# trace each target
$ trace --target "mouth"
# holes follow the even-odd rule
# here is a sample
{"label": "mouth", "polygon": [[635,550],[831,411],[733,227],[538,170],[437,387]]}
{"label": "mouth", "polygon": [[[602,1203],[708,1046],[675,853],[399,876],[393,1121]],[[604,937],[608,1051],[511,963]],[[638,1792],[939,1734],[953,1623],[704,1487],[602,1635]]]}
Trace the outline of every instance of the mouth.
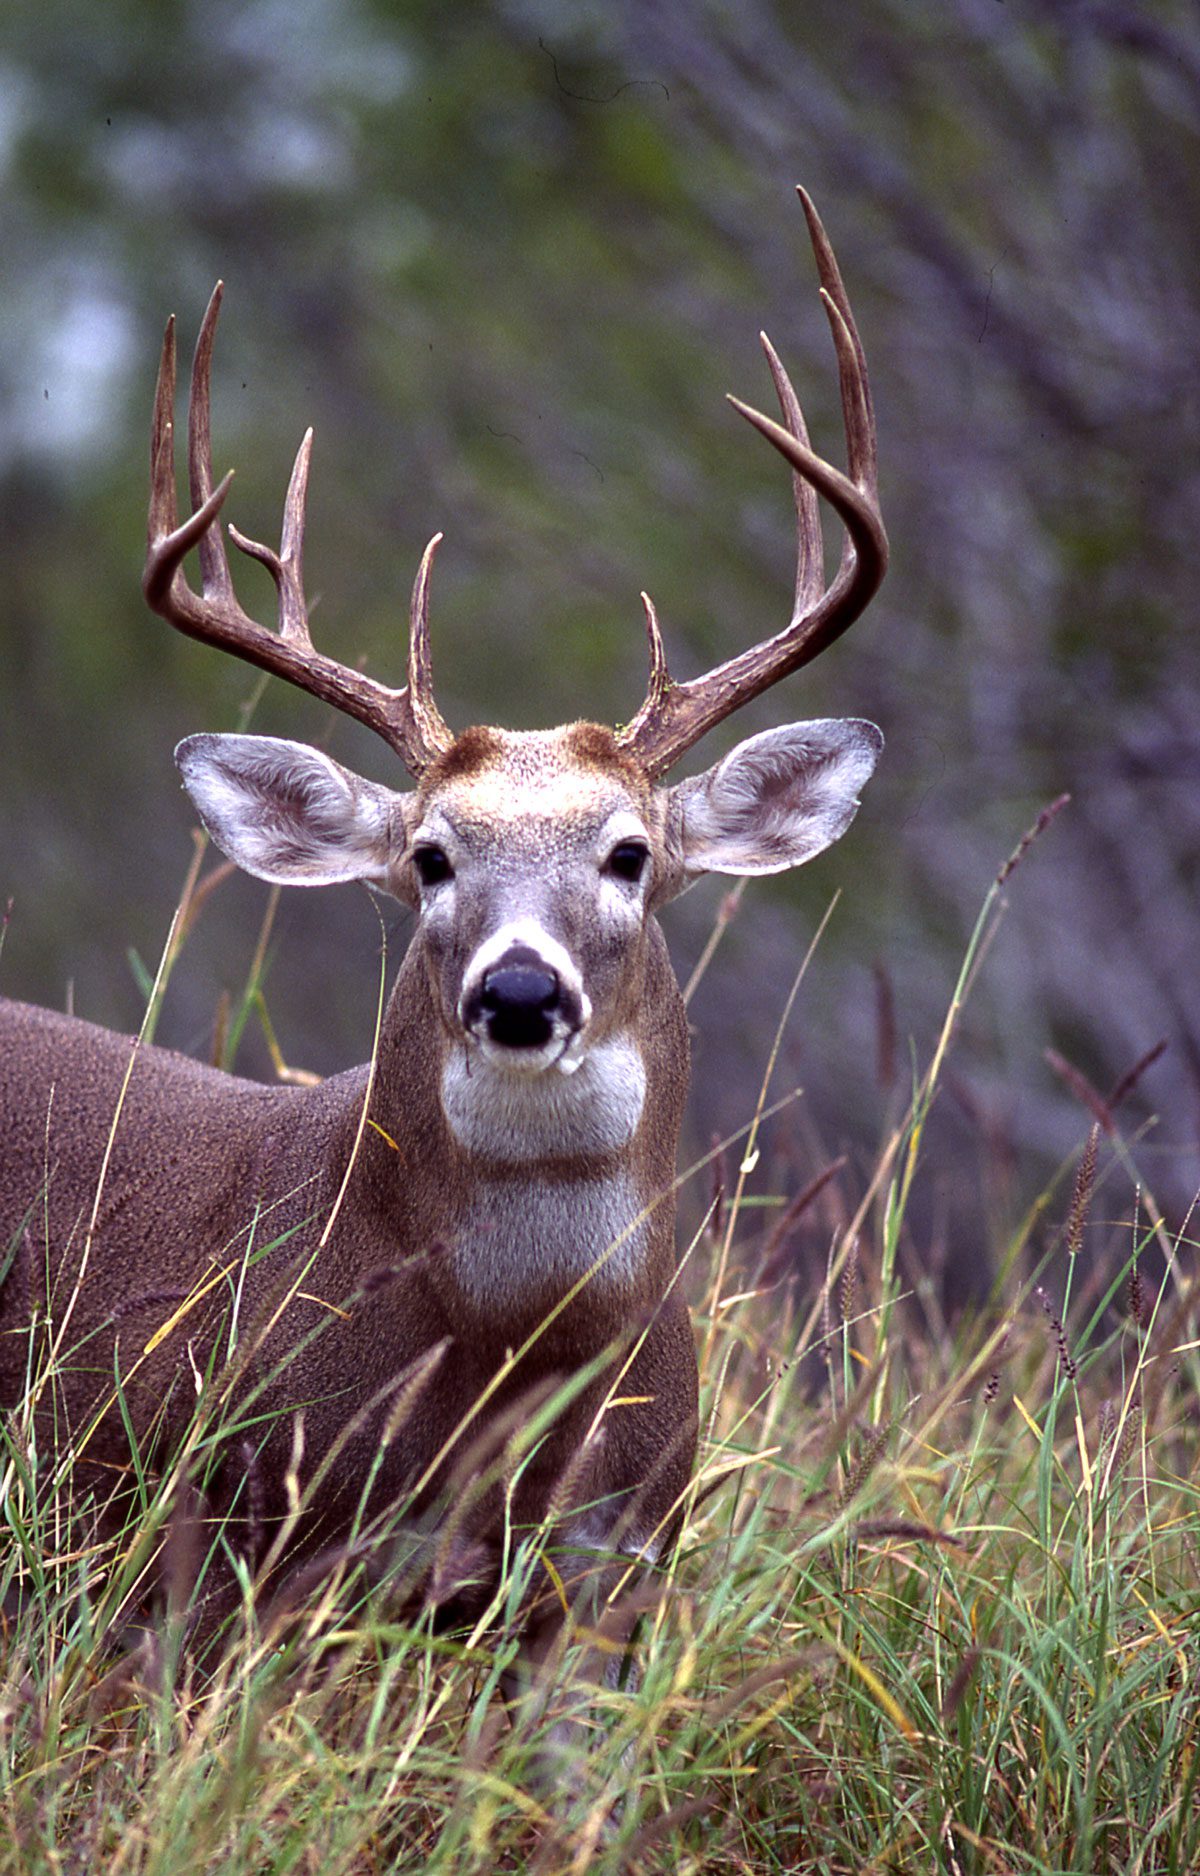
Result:
{"label": "mouth", "polygon": [[564,1075],[571,1075],[582,1065],[586,1051],[581,1031],[572,1032],[562,1039],[555,1037],[540,1046],[513,1046],[495,1041],[486,1034],[467,1031],[468,1048],[490,1064],[519,1077],[535,1077],[555,1070]]}

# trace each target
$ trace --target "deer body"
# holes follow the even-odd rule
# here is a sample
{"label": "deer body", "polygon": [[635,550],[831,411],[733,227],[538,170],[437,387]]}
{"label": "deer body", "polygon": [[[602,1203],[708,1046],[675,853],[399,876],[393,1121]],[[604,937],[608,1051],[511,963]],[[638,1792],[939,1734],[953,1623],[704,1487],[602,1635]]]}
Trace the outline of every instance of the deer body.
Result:
{"label": "deer body", "polygon": [[[674,1248],[675,1156],[689,1070],[686,1019],[656,914],[702,873],[769,874],[806,861],[846,830],[882,743],[877,729],[856,719],[792,725],[752,737],[703,774],[667,787],[658,779],[709,727],[820,650],[858,614],[883,575],[887,550],[875,497],[874,434],[861,352],[832,252],[805,198],[839,358],[850,474],[811,453],[791,384],[768,346],[784,424],[738,406],[792,464],[799,527],[796,611],[782,634],[690,684],[672,684],[649,600],[650,689],[625,731],[582,722],[546,732],[448,731],[431,697],[427,620],[431,542],[414,587],[407,687],[393,691],[322,656],[309,638],[300,569],[309,438],[297,457],[278,554],[231,531],[236,544],[268,565],[280,593],[279,631],[257,625],[237,605],[217,519],[229,482],[212,487],[207,387],[217,294],[196,348],[189,447],[194,514],[177,523],[173,471],[174,336],[168,327],[156,405],[146,596],[173,624],[308,688],[377,729],[417,781],[406,793],[363,779],[307,746],[266,737],[194,735],[176,751],[186,787],[216,845],[251,873],[279,884],[362,882],[409,905],[417,919],[370,1064],[311,1088],[261,1087],[59,1015],[0,1004],[0,1255],[0,1405],[18,1408],[42,1449],[74,1454],[74,1483],[105,1496],[137,1447],[165,1465],[193,1435],[198,1401],[214,1406],[221,1436],[199,1447],[192,1470],[232,1549],[276,1570],[331,1548],[449,1524],[466,1574],[487,1591],[504,1528],[550,1526],[565,1542],[655,1557],[679,1515],[695,1450],[697,1374]],[[826,590],[815,490],[834,504],[848,531],[841,571]],[[572,1377],[576,1390],[513,1465],[504,1461],[505,1439]],[[198,550],[203,590],[188,587],[181,563]]]}
{"label": "deer body", "polygon": [[[11,1405],[32,1356],[29,1324],[51,1338],[78,1281],[78,1296],[43,1415],[78,1439],[119,1378],[135,1417],[175,1445],[195,1408],[194,1374],[209,1369],[214,1342],[256,1338],[271,1313],[279,1317],[254,1354],[255,1406],[272,1431],[253,1456],[267,1527],[282,1514],[281,1489],[298,1400],[303,1401],[304,1482],[350,1425],[361,1422],[331,1481],[323,1486],[294,1554],[334,1538],[371,1464],[397,1386],[420,1358],[442,1343],[454,1353],[431,1373],[375,1485],[374,1500],[394,1503],[422,1479],[512,1350],[535,1341],[505,1392],[511,1397],[591,1363],[635,1325],[644,1338],[634,1366],[658,1377],[645,1406],[619,1409],[623,1481],[586,1475],[587,1500],[608,1499],[614,1523],[627,1511],[628,1480],[660,1476],[636,1518],[643,1543],[659,1535],[686,1480],[694,1431],[695,1366],[683,1300],[672,1296],[674,1154],[687,1078],[687,1037],[681,1001],[656,921],[641,922],[641,883],[611,882],[637,941],[593,962],[598,923],[564,852],[559,786],[557,860],[540,851],[550,829],[535,811],[549,773],[579,785],[585,870],[604,822],[628,832],[635,795],[617,762],[609,799],[600,786],[603,770],[562,761],[553,736],[509,740],[522,760],[506,762],[496,734],[473,768],[469,738],[448,758],[474,822],[459,810],[457,836],[481,847],[485,889],[453,916],[448,944],[430,943],[434,906],[400,970],[383,1023],[377,1062],[311,1088],[265,1088],[60,1015],[0,1005],[6,1173],[41,1166],[44,1192],[26,1189],[20,1211],[34,1207],[0,1302],[3,1398]],[[514,929],[529,954],[539,940],[567,978],[576,965],[595,1037],[585,1057],[539,1070],[489,1059],[496,1046],[454,1028],[474,960],[503,958]],[[528,1472],[521,1510],[535,1524],[603,1392],[599,1382],[582,1395]],[[498,788],[522,805],[523,842],[505,838],[506,870],[491,859],[487,795]],[[129,1460],[121,1418],[109,1413],[86,1453],[97,1472]],[[235,1501],[245,1467],[239,1441],[213,1489],[218,1509]],[[669,1382],[676,1451],[663,1464],[661,1406]],[[455,791],[432,780],[427,791],[442,829]],[[388,812],[372,872],[396,866]],[[310,803],[273,839],[297,847]],[[199,1299],[147,1355],[161,1326],[192,1296]],[[320,1242],[348,1168],[353,1169],[332,1231]],[[576,734],[590,750],[612,737],[591,727]],[[101,1196],[92,1227],[88,1193]]]}

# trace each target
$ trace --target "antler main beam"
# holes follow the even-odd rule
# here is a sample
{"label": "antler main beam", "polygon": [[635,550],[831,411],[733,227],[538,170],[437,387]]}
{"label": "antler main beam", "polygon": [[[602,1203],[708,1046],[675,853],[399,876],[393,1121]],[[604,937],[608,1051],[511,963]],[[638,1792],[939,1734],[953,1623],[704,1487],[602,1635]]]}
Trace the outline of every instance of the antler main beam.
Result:
{"label": "antler main beam", "polygon": [[[799,187],[821,283],[821,293],[837,353],[847,453],[845,474],[812,451],[801,409],[789,377],[765,333],[761,338],[781,408],[782,425],[731,396],[732,406],[774,446],[792,467],[797,521],[797,567],[792,618],[781,632],[695,679],[677,685],[670,679],[653,605],[644,594],[650,650],[650,679],[644,703],[618,739],[652,777],[663,774],[710,729],[787,675],[811,661],[853,623],[877,591],[887,568],[888,546],[878,502],[876,432],[864,354],[834,253],[811,198]],[[818,495],[826,498],[846,528],[840,567],[831,585],[825,589]]]}
{"label": "antler main beam", "polygon": [[[279,553],[244,536],[230,524],[229,533],[238,549],[268,567],[278,593],[278,629],[274,631],[248,616],[237,600],[218,517],[234,477],[232,470],[214,488],[211,445],[211,358],[224,284],[217,282],[201,326],[192,371],[189,413],[188,464],[192,514],[179,524],[175,482],[174,417],[176,366],[174,318],[167,323],[156,389],[151,446],[151,484],[143,590],[149,606],[185,634],[218,647],[288,681],[366,724],[391,746],[414,777],[419,777],[453,741],[433,699],[428,634],[428,579],[441,534],[433,536],[423,556],[412,593],[407,685],[393,689],[315,650],[311,637],[302,574],[302,554],[312,430],[307,431],[296,457],[286,497]],[[189,585],[182,564],[193,547],[199,551],[201,582],[199,593]]]}

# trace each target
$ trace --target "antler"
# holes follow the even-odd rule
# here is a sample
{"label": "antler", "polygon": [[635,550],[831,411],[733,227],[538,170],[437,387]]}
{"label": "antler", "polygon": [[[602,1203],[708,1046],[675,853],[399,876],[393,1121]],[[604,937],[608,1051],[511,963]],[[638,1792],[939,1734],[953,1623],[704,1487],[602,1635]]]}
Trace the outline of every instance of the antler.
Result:
{"label": "antler", "polygon": [[[428,590],[433,559],[442,535],[435,535],[425,550],[412,592],[407,685],[393,689],[316,651],[311,638],[302,575],[302,552],[312,431],[307,431],[297,454],[286,497],[279,553],[244,536],[230,524],[229,533],[238,549],[267,566],[278,592],[278,632],[257,623],[238,604],[217,517],[233,480],[232,470],[213,487],[210,410],[211,356],[224,283],[216,283],[197,341],[191,381],[188,445],[189,481],[193,513],[180,525],[177,517],[174,452],[174,416],[176,365],[174,318],[167,323],[156,389],[151,446],[151,484],[143,590],[150,608],[188,635],[228,651],[314,695],[366,724],[393,748],[413,776],[418,778],[453,741],[433,699],[428,630]],[[198,594],[187,582],[182,563],[193,546],[200,552],[201,589]]]}
{"label": "antler", "polygon": [[[808,224],[837,355],[847,449],[848,475],[812,452],[800,406],[788,376],[766,334],[760,335],[785,421],[781,425],[735,398],[728,400],[792,465],[797,520],[797,566],[793,615],[783,631],[695,679],[677,685],[670,680],[654,607],[643,593],[650,650],[650,677],[645,701],[617,739],[653,777],[665,772],[710,729],[759,694],[818,655],[860,615],[880,585],[887,567],[888,546],[878,503],[876,437],[865,359],[836,259],[814,205],[804,189],[797,189]],[[836,510],[847,531],[839,569],[831,585],[825,589],[818,495],[823,495]]]}

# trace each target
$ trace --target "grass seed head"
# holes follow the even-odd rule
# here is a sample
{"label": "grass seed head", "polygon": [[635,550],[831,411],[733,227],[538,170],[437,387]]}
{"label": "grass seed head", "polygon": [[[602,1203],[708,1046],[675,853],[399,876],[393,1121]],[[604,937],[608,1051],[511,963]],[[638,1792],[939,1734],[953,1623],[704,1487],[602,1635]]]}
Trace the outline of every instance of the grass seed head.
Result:
{"label": "grass seed head", "polygon": [[1064,1325],[1047,1292],[1043,1286],[1037,1286],[1036,1294],[1050,1324],[1055,1340],[1059,1363],[1070,1381],[1075,1382],[1078,1377],[1078,1369],[1071,1352]]}

